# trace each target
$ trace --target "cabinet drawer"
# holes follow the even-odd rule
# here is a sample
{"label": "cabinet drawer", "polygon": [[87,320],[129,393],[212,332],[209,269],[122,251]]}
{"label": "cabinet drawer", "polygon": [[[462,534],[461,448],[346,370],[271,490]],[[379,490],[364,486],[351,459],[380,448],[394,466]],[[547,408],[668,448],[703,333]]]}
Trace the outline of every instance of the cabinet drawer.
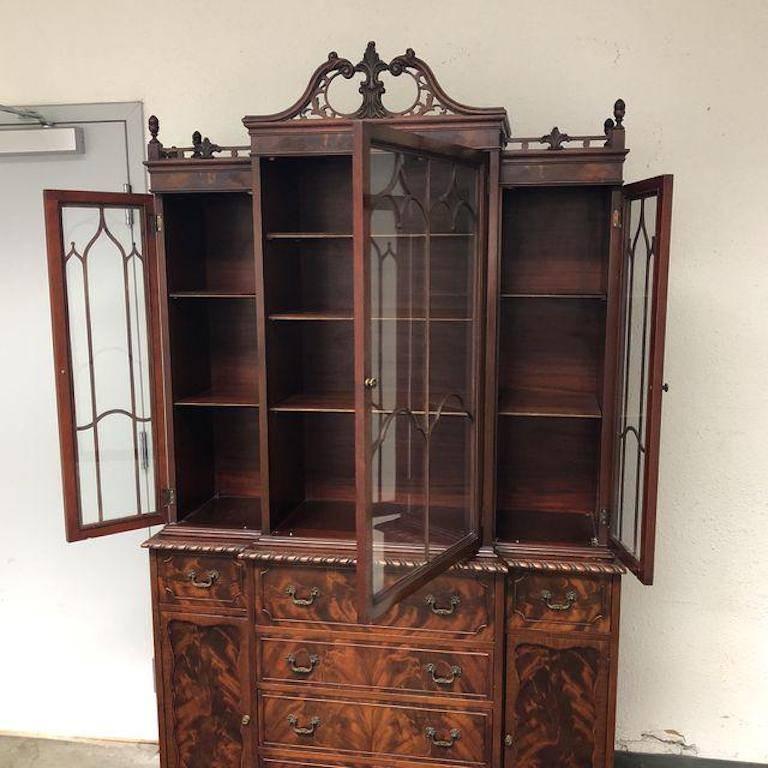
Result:
{"label": "cabinet drawer", "polygon": [[293,568],[269,567],[261,571],[257,586],[257,620],[262,623],[276,624],[299,623],[318,624],[354,624],[357,620],[354,570],[314,568]]}
{"label": "cabinet drawer", "polygon": [[554,629],[561,628],[610,632],[610,609],[611,579],[604,577],[596,577],[526,573],[516,575],[511,582],[508,600],[508,623],[511,628],[528,628]]}
{"label": "cabinet drawer", "polygon": [[299,698],[262,694],[262,715],[263,743],[267,746],[291,746],[311,750],[372,756],[385,755],[450,762],[487,764],[487,747],[490,743],[490,717],[488,713],[459,710],[439,710],[392,703],[382,704],[321,698]]}
{"label": "cabinet drawer", "polygon": [[163,603],[202,607],[245,608],[243,580],[244,566],[232,557],[224,556],[205,556],[171,555],[159,553],[157,563],[157,576],[159,600]]}
{"label": "cabinet drawer", "polygon": [[[355,574],[353,569],[297,568],[275,567],[262,570],[257,589],[257,608],[260,622],[277,625],[293,623],[314,624],[340,624],[355,625],[357,621]],[[446,574],[435,578],[425,587],[400,601],[375,622],[377,626],[395,629],[410,630],[410,634],[443,632],[460,637],[484,638],[491,635],[494,593],[492,580]],[[395,581],[398,574],[390,574],[385,578]]]}
{"label": "cabinet drawer", "polygon": [[488,652],[423,649],[404,645],[388,646],[365,643],[341,643],[267,638],[261,639],[261,680],[275,682],[288,682],[298,685],[310,684],[414,693],[439,693],[447,695],[487,698],[491,697],[492,655]]}
{"label": "cabinet drawer", "polygon": [[376,622],[382,625],[411,629],[432,634],[443,631],[458,636],[470,636],[474,639],[492,638],[492,630],[494,598],[493,580],[450,574],[444,574],[433,579],[426,586],[398,602]]}

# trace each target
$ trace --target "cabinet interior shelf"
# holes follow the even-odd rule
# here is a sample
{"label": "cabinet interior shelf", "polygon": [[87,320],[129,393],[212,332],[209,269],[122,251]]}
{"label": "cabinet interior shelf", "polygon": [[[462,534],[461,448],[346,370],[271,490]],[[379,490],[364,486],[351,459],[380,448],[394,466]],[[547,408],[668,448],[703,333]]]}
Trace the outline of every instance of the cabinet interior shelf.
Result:
{"label": "cabinet interior shelf", "polygon": [[224,496],[218,495],[209,499],[180,520],[180,524],[215,528],[252,530],[261,531],[261,501],[260,497]]}
{"label": "cabinet interior shelf", "polygon": [[499,416],[554,417],[587,418],[598,419],[603,416],[597,398],[594,394],[543,390],[520,390],[502,389],[499,397],[498,412]]}
{"label": "cabinet interior shelf", "polygon": [[173,299],[255,299],[255,293],[251,292],[235,292],[224,290],[197,290],[193,291],[174,291],[169,293],[169,297]]}
{"label": "cabinet interior shelf", "polygon": [[[267,240],[305,240],[328,239],[352,239],[354,234],[337,232],[269,232],[265,235]],[[460,238],[469,239],[475,237],[475,233],[391,233],[370,233],[370,238],[381,239],[414,239],[437,238]]]}
{"label": "cabinet interior shelf", "polygon": [[258,400],[255,394],[239,392],[226,392],[204,391],[198,393],[180,398],[174,401],[174,405],[179,406],[204,407],[258,407]]}
{"label": "cabinet interior shelf", "polygon": [[[322,413],[354,413],[354,392],[335,392],[331,393],[294,394],[284,398],[270,406],[269,410],[273,412]],[[466,412],[460,410],[448,404],[441,411],[442,416],[467,416]],[[372,412],[378,414],[386,414],[391,413],[392,409],[373,407]],[[411,413],[417,416],[422,415],[426,412],[422,409],[412,409]],[[437,409],[429,409],[430,415],[437,415]]]}
{"label": "cabinet interior shelf", "polygon": [[591,300],[606,301],[607,297],[604,293],[536,293],[514,292],[502,292],[499,297],[504,300],[513,299],[560,299],[583,300]]}
{"label": "cabinet interior shelf", "polygon": [[[268,315],[268,319],[274,321],[328,321],[351,322],[355,318],[351,312],[317,311],[301,311],[272,313]],[[472,322],[473,318],[467,317],[453,317],[438,313],[427,317],[423,315],[410,316],[404,315],[378,315],[370,317],[370,321],[381,322],[456,322],[463,323]]]}

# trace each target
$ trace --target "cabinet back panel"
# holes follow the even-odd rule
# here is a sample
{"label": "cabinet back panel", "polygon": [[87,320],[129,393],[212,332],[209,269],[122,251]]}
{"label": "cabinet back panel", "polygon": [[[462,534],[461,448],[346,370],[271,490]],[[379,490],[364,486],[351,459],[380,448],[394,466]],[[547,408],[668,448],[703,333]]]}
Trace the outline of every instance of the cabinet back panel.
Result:
{"label": "cabinet back panel", "polygon": [[352,264],[352,239],[318,239],[320,240],[269,241],[265,250],[264,263],[266,299],[265,304],[267,314],[308,311],[313,312],[335,312],[353,315]]}
{"label": "cabinet back panel", "polygon": [[251,300],[231,299],[171,299],[169,313],[174,400],[209,390],[218,394],[242,394],[255,401],[257,390],[257,342],[255,305]]}
{"label": "cabinet back panel", "polygon": [[591,187],[555,187],[536,189],[508,189],[503,192],[502,226],[502,260],[501,275],[502,293],[542,294],[587,294],[604,293],[606,289],[610,206],[610,189]]}
{"label": "cabinet back panel", "polygon": [[262,160],[262,194],[263,216],[265,232],[330,232],[351,234],[352,230],[352,162],[350,156],[327,156],[323,157],[294,157]]}
{"label": "cabinet back panel", "polygon": [[604,341],[604,302],[592,299],[555,299],[514,299],[502,301],[499,370],[499,385],[502,390],[582,393],[597,396],[600,390]]}
{"label": "cabinet back panel", "polygon": [[169,292],[204,290],[253,293],[255,289],[252,196],[242,193],[216,193],[191,195],[165,195],[164,200],[164,212],[166,236],[166,265]]}
{"label": "cabinet back panel", "polygon": [[190,512],[215,495],[251,497],[260,495],[258,412],[251,408],[188,408],[177,406],[174,412],[176,473],[179,501],[180,517]]}
{"label": "cabinet back panel", "polygon": [[523,510],[556,512],[591,513],[595,507],[596,499],[601,422],[597,419],[512,417],[499,420],[498,436],[498,497],[499,515],[503,516],[506,510]]}
{"label": "cabinet back panel", "polygon": [[268,358],[269,394],[270,404],[274,404],[291,395],[315,393],[349,393],[351,398],[353,389],[353,327],[350,321],[271,321],[268,330]]}

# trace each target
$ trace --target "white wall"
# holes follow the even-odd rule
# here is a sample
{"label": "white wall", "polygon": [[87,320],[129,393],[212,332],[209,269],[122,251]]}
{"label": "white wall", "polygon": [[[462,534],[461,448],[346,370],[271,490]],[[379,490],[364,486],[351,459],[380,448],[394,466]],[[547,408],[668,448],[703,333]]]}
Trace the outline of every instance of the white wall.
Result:
{"label": "white wall", "polygon": [[[618,730],[620,742],[634,749],[681,750],[650,735],[673,729],[701,756],[768,762],[768,588],[766,470],[768,463],[768,343],[768,269],[765,204],[768,194],[767,2],[708,0],[583,2],[572,4],[440,0],[376,5],[339,0],[332,2],[178,1],[124,3],[74,0],[61,4],[29,0],[21,14],[10,0],[2,0],[6,29],[0,54],[0,93],[6,103],[143,99],[148,113],[159,113],[164,143],[186,144],[196,127],[220,143],[246,143],[239,121],[243,114],[277,111],[298,97],[312,68],[332,49],[355,58],[371,38],[387,58],[411,46],[431,64],[449,93],[467,104],[507,106],[517,135],[539,135],[555,125],[570,132],[598,132],[617,95],[627,101],[628,180],[668,171],[676,174],[666,374],[671,386],[664,413],[656,587],[646,588],[625,580]],[[111,735],[152,735],[151,713],[121,706]],[[136,547],[136,536],[83,548],[81,570],[97,576],[112,547]],[[38,478],[46,511],[59,504],[57,472]],[[25,551],[4,552],[4,559],[44,561],[46,554],[32,540]],[[62,712],[62,727],[88,734],[101,727]],[[13,513],[48,518],[19,492]],[[47,456],[56,449],[47,423],[35,427]],[[50,377],[27,383],[52,399]],[[53,602],[78,599],[52,593]],[[28,376],[22,360],[14,376]],[[52,681],[38,680],[41,694]]]}

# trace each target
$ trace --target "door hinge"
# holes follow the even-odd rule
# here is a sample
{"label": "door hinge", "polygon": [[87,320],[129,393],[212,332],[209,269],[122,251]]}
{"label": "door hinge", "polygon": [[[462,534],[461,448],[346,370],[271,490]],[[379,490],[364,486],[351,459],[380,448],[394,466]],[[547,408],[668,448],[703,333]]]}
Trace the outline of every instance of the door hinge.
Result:
{"label": "door hinge", "polygon": [[614,209],[612,216],[612,226],[615,228],[621,228],[621,214],[618,209]]}
{"label": "door hinge", "polygon": [[160,214],[153,214],[150,218],[152,228],[155,233],[159,233],[163,232],[163,216]]}
{"label": "door hinge", "polygon": [[606,508],[601,508],[599,515],[599,521],[602,526],[607,526],[610,521],[610,511]]}
{"label": "door hinge", "polygon": [[169,507],[176,504],[176,488],[163,488],[162,493],[163,506]]}

